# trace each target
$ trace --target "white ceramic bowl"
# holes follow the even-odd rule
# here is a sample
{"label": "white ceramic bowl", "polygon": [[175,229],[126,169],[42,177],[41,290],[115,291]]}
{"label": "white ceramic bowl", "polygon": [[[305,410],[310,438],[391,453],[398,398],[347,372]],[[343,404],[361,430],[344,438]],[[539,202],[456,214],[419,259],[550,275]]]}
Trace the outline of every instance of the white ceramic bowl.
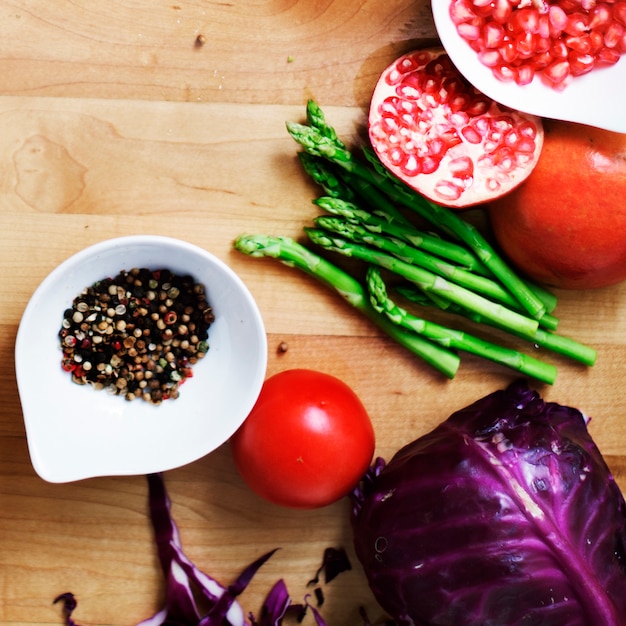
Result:
{"label": "white ceramic bowl", "polygon": [[[243,422],[257,399],[266,373],[267,343],[264,325],[256,304],[243,282],[225,263],[199,247],[175,239],[158,236],[130,236],[103,241],[76,254],[57,267],[41,284],[27,305],[18,330],[15,353],[17,380],[31,459],[36,472],[48,482],[63,483],[97,476],[136,475],[165,471],[191,462],[211,452],[227,440]],[[216,318],[209,330],[209,352],[193,368],[193,376],[180,387],[180,396],[155,406],[140,399],[131,401],[87,385],[77,385],[61,367],[62,354],[58,337],[64,312],[78,294],[98,280],[135,267],[166,268],[176,273],[187,273],[206,286],[208,299]]]}
{"label": "white ceramic bowl", "polygon": [[449,15],[450,0],[433,0],[431,5],[437,31],[442,44],[452,61],[463,76],[481,92],[497,102],[511,108],[542,117],[590,125],[616,132],[626,133],[626,117],[623,110],[623,93],[626,82],[626,58],[622,58],[613,66],[595,70],[585,75],[577,77],[562,91],[557,91],[536,79],[528,85],[520,86],[512,82],[504,82],[494,77],[492,70],[482,64],[467,42],[458,33],[456,27]]}

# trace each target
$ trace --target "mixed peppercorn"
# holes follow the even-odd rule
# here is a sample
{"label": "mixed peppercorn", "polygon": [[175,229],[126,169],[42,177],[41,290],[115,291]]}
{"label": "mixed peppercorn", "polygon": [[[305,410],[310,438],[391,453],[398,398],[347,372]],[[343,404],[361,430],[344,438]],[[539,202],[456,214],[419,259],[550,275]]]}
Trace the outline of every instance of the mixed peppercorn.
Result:
{"label": "mixed peppercorn", "polygon": [[166,269],[154,270],[135,268],[96,282],[76,297],[71,308],[65,310],[59,336],[63,353],[62,366],[76,384],[90,384],[97,389],[103,389],[131,400],[139,398],[153,404],[179,397],[179,386],[192,375],[192,366],[208,352],[208,330],[214,319],[213,310],[207,300],[205,287],[197,282],[189,275],[178,275]]}

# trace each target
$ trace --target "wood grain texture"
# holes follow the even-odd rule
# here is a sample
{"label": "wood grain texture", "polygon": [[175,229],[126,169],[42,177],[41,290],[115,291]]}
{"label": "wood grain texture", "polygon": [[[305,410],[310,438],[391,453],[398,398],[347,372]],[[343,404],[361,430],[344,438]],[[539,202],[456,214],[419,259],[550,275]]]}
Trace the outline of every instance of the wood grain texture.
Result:
{"label": "wood grain texture", "polygon": [[[46,275],[61,261],[88,245],[116,235],[150,233],[178,236],[214,252],[240,274],[256,298],[266,323],[269,346],[268,375],[292,367],[310,367],[336,374],[356,389],[371,414],[378,435],[377,453],[388,458],[398,447],[432,428],[451,412],[512,381],[514,374],[473,357],[464,358],[457,379],[447,382],[390,341],[333,294],[304,275],[270,260],[253,260],[232,250],[232,239],[244,231],[296,236],[317,212],[310,202],[317,192],[299,171],[295,145],[285,132],[285,120],[302,120],[306,98],[315,96],[344,138],[357,138],[362,131],[368,99],[378,74],[395,56],[435,36],[426,0],[361,1],[357,0],[253,0],[245,2],[35,1],[0,0],[0,331],[0,358],[5,365],[0,395],[0,624],[61,624],[61,613],[51,600],[66,590],[78,596],[77,623],[127,626],[149,616],[160,606],[163,591],[147,515],[144,477],[97,478],[68,485],[50,485],[36,476],[30,463],[13,364],[15,334],[27,300]],[[261,502],[241,483],[226,445],[211,455],[165,475],[184,546],[198,564],[227,584],[255,557],[276,546],[282,549],[265,565],[241,600],[253,612],[276,579],[284,576],[296,601],[302,597],[327,545],[351,546],[347,501],[311,512],[293,512]],[[597,347],[598,363],[591,370],[547,354],[560,370],[554,387],[538,386],[546,398],[578,407],[592,417],[591,430],[622,488],[626,488],[626,429],[623,383],[626,372],[626,284],[597,292],[559,292],[561,332]],[[359,625],[358,606],[365,606],[373,619],[379,615],[355,558],[352,569],[325,588],[324,613],[330,626]],[[49,401],[62,406],[62,396]]]}

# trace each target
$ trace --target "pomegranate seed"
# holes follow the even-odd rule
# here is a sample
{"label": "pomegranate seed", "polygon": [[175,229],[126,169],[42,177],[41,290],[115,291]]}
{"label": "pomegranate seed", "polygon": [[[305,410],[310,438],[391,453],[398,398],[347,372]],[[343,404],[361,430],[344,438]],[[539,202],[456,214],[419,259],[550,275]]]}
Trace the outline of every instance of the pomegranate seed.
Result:
{"label": "pomegranate seed", "polygon": [[458,133],[453,129],[452,129],[442,134],[442,138],[444,139],[445,143],[445,147],[446,151],[452,149],[453,147],[462,143],[462,140]]}
{"label": "pomegranate seed", "polygon": [[517,151],[523,155],[530,155],[534,154],[536,147],[535,141],[521,136],[515,147]]}
{"label": "pomegranate seed", "polygon": [[579,36],[570,36],[564,39],[566,46],[570,49],[576,52],[586,54],[590,53],[592,49],[592,45],[591,38],[587,35],[583,35]]}
{"label": "pomegranate seed", "polygon": [[509,40],[500,48],[501,55],[504,62],[510,64],[514,63],[518,57],[518,52],[515,43]]}
{"label": "pomegranate seed", "polygon": [[409,64],[417,67],[418,68],[424,66],[431,61],[431,57],[427,51],[417,51],[413,58]]}
{"label": "pomegranate seed", "polygon": [[454,178],[463,179],[468,179],[472,177],[474,172],[474,167],[472,159],[466,156],[453,159],[452,158],[448,164],[450,172]]}
{"label": "pomegranate seed", "polygon": [[509,66],[505,65],[500,65],[493,68],[494,75],[501,81],[506,82],[515,81],[517,77],[517,73],[516,70]]}
{"label": "pomegranate seed", "polygon": [[440,164],[440,160],[434,158],[427,155],[422,160],[422,174],[431,174],[438,170]]}
{"label": "pomegranate seed", "polygon": [[551,28],[550,23],[549,16],[547,13],[539,16],[539,23],[537,31],[538,36],[545,39],[549,39],[551,35]]}
{"label": "pomegranate seed", "polygon": [[563,82],[570,74],[570,68],[568,60],[557,60],[544,69],[544,74],[547,79],[551,81],[552,84],[557,85]]}
{"label": "pomegranate seed", "polygon": [[539,15],[535,9],[531,8],[521,8],[514,12],[509,25],[513,32],[536,34],[539,29]]}
{"label": "pomegranate seed", "polygon": [[456,77],[445,77],[441,82],[441,91],[445,91],[451,97],[457,94],[463,94],[467,92],[466,86],[463,82]]}
{"label": "pomegranate seed", "polygon": [[538,72],[542,71],[554,61],[555,59],[549,50],[545,52],[537,55],[532,59],[531,67],[532,67],[534,71]]}
{"label": "pomegranate seed", "polygon": [[521,137],[535,141],[537,137],[537,127],[533,124],[529,122],[523,122],[518,125],[518,131]]}
{"label": "pomegranate seed", "polygon": [[557,37],[565,30],[568,19],[567,15],[563,8],[557,5],[551,5],[548,15],[553,37]]}
{"label": "pomegranate seed", "polygon": [[532,55],[535,49],[535,37],[531,32],[521,33],[516,39],[515,44],[516,49],[520,56],[527,58]]}
{"label": "pomegranate seed", "polygon": [[417,59],[404,59],[396,65],[396,68],[403,77],[407,74],[415,72],[415,71],[419,66]]}
{"label": "pomegranate seed", "polygon": [[613,7],[613,16],[616,21],[625,26],[626,26],[626,2],[616,2]]}
{"label": "pomegranate seed", "polygon": [[449,117],[449,122],[457,129],[465,127],[469,122],[471,118],[465,111],[460,111],[453,114]]}
{"label": "pomegranate seed", "polygon": [[400,97],[409,100],[416,100],[420,98],[421,93],[419,89],[412,85],[402,83],[398,88],[397,92]]}
{"label": "pomegranate seed", "polygon": [[590,30],[604,29],[612,22],[614,11],[609,5],[603,3],[598,5],[591,10],[589,26]]}
{"label": "pomegranate seed", "polygon": [[624,31],[624,26],[617,22],[612,22],[607,28],[604,34],[604,43],[606,47],[610,48],[614,48],[621,42]]}
{"label": "pomegranate seed", "polygon": [[495,0],[492,16],[495,21],[501,24],[506,24],[512,15],[513,9],[511,5],[507,0]]}
{"label": "pomegranate seed", "polygon": [[536,54],[541,54],[549,51],[551,47],[552,41],[549,37],[547,38],[542,37],[538,36],[535,40],[535,50]]}
{"label": "pomegranate seed", "polygon": [[485,48],[490,49],[499,47],[503,42],[505,38],[505,31],[501,24],[490,22],[485,24],[482,30],[482,39]]}
{"label": "pomegranate seed", "polygon": [[441,197],[445,199],[449,202],[453,202],[458,200],[461,196],[464,190],[462,186],[456,185],[449,181],[439,181],[435,186],[435,190],[437,194]]}
{"label": "pomegranate seed", "polygon": [[416,114],[421,111],[418,105],[415,101],[411,101],[403,100],[399,98],[396,98],[392,101],[394,110],[398,111],[403,115],[407,115],[412,116]]}
{"label": "pomegranate seed", "polygon": [[554,59],[566,59],[569,52],[567,47],[564,41],[561,40],[554,43],[554,44],[550,50],[550,53]]}
{"label": "pomegranate seed", "polygon": [[409,155],[404,159],[403,159],[400,165],[400,169],[405,175],[410,176],[414,176],[422,172],[421,163],[416,159],[414,155]]}
{"label": "pomegranate seed", "polygon": [[399,125],[397,119],[393,116],[389,115],[385,115],[381,117],[381,125],[384,132],[389,135],[394,134],[398,131]]}
{"label": "pomegranate seed", "polygon": [[605,47],[597,52],[596,58],[597,62],[604,65],[611,65],[616,64],[620,57],[620,53],[614,48],[609,48]]}
{"label": "pomegranate seed", "polygon": [[604,38],[602,32],[595,30],[590,32],[588,36],[590,41],[591,47],[591,52],[595,55],[604,45]]}
{"label": "pomegranate seed", "polygon": [[389,159],[392,164],[398,166],[402,165],[405,156],[403,151],[399,147],[388,151],[387,155]]}
{"label": "pomegranate seed", "polygon": [[492,118],[490,126],[490,132],[492,133],[492,137],[499,137],[500,139],[504,137],[505,133],[509,131],[512,126],[514,125],[513,120],[509,115],[500,115],[500,116]]}
{"label": "pomegranate seed", "polygon": [[533,80],[535,75],[535,69],[528,65],[523,65],[518,68],[516,81],[518,85],[526,85],[530,84]]}
{"label": "pomegranate seed", "polygon": [[580,53],[571,53],[568,59],[572,76],[579,76],[589,72],[593,69],[595,62],[594,56],[590,54]]}
{"label": "pomegranate seed", "polygon": [[461,129],[461,133],[463,137],[468,143],[473,144],[480,144],[482,140],[482,135],[473,127],[468,125]]}
{"label": "pomegranate seed", "polygon": [[569,35],[577,35],[585,33],[589,30],[589,20],[588,16],[582,13],[573,13],[568,16],[564,32]]}
{"label": "pomegranate seed", "polygon": [[500,53],[496,50],[486,50],[478,52],[478,57],[482,64],[488,67],[492,68],[496,66],[501,63],[502,59]]}
{"label": "pomegranate seed", "polygon": [[458,34],[462,37],[467,41],[475,41],[481,39],[481,30],[479,25],[475,23],[469,22],[465,22],[458,25],[457,28]]}
{"label": "pomegranate seed", "polygon": [[455,24],[458,24],[473,20],[477,16],[470,3],[465,0],[456,0],[450,4],[450,16],[453,20]]}
{"label": "pomegranate seed", "polygon": [[476,117],[484,115],[490,109],[491,103],[486,97],[481,94],[477,94],[472,100],[466,111],[469,116]]}
{"label": "pomegranate seed", "polygon": [[510,172],[514,169],[516,165],[516,161],[514,151],[507,147],[503,146],[495,153],[494,157],[494,162],[497,167],[501,170],[506,172]]}

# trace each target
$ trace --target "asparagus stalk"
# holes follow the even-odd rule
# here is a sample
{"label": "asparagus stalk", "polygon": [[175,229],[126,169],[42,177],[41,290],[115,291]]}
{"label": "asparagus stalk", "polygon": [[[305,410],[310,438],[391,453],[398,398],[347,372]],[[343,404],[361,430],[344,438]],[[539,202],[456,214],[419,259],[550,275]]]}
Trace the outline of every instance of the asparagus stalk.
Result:
{"label": "asparagus stalk", "polygon": [[465,248],[452,242],[447,241],[436,235],[424,232],[409,224],[399,224],[388,217],[383,217],[360,208],[356,204],[341,197],[322,196],[314,201],[317,205],[329,213],[343,217],[353,223],[361,225],[374,233],[384,234],[406,242],[459,265],[469,270],[481,272],[482,266],[476,257]]}
{"label": "asparagus stalk", "polygon": [[[373,213],[384,216],[391,206],[396,207],[390,200],[373,185],[369,183],[359,176],[344,170],[335,174],[336,177],[343,179],[345,189],[349,190],[349,195],[344,198],[351,201],[355,194],[370,205]],[[540,286],[526,280],[525,284],[543,303],[549,313],[555,310],[558,300],[554,294]],[[393,176],[387,171],[374,154],[368,158],[376,161],[370,162],[376,172],[385,172],[380,174],[383,178]],[[487,275],[494,276],[493,272],[476,256],[472,255],[478,264],[472,267],[473,271]],[[427,220],[443,234],[457,241],[463,242],[447,229],[437,224],[435,220]],[[363,152],[368,155],[372,151],[364,147]],[[405,221],[406,226],[411,227],[410,221]],[[469,255],[470,250],[463,248]],[[397,185],[403,185],[398,180]],[[451,241],[445,242],[452,245]]]}
{"label": "asparagus stalk", "polygon": [[[370,177],[364,177],[362,171],[355,174],[344,167],[332,172],[329,167],[331,161],[321,156],[315,156],[308,152],[300,152],[305,171],[330,195],[336,198],[352,201],[356,193],[365,201],[374,208],[374,212],[388,221],[395,221],[394,226],[402,224],[409,229],[415,228],[398,210],[395,204],[379,189],[386,180],[407,192],[412,193],[404,184],[394,178],[379,160],[371,148],[363,146],[362,151],[372,169],[379,178],[379,185],[372,184]],[[339,141],[334,130],[329,131],[322,111],[313,101],[307,105],[307,118],[316,122],[310,126],[316,127],[342,150],[346,149],[345,144]],[[553,294],[539,286],[526,281],[526,285],[541,301],[549,314],[556,308],[557,300]],[[472,256],[471,269],[478,273],[493,274],[479,259],[468,250],[461,248],[467,254]],[[432,220],[426,214],[425,218],[444,233],[458,240],[463,241],[454,232]],[[553,318],[543,324],[553,330],[558,320]],[[452,242],[445,241],[450,246]]]}
{"label": "asparagus stalk", "polygon": [[328,196],[336,199],[341,198],[347,201],[356,200],[354,191],[329,167],[330,163],[324,159],[310,154],[304,151],[300,151],[297,155],[304,170],[311,178],[314,182],[320,186]]}
{"label": "asparagus stalk", "polygon": [[461,360],[456,353],[394,324],[385,316],[380,314],[372,307],[364,287],[354,278],[330,262],[311,251],[294,240],[286,237],[274,237],[257,234],[239,236],[233,244],[236,250],[254,257],[272,257],[291,267],[295,267],[314,277],[335,291],[352,306],[362,313],[398,343],[418,356],[449,378],[454,378]]}
{"label": "asparagus stalk", "polygon": [[[375,171],[354,158],[351,152],[342,143],[334,141],[316,127],[288,122],[287,129],[292,138],[311,154],[323,157],[350,172],[357,175],[384,193],[391,200],[415,211],[422,217],[470,247],[478,257],[506,287],[533,318],[540,318],[547,310],[545,304],[525,282],[515,274],[480,233],[470,224],[466,222],[453,212],[428,200],[386,175]],[[319,110],[318,117],[324,114]]]}
{"label": "asparagus stalk", "polygon": [[345,144],[340,140],[334,128],[327,123],[324,113],[314,100],[308,99],[306,107],[306,116],[307,122],[311,127],[315,128],[324,136],[334,143],[338,148],[345,148]]}
{"label": "asparagus stalk", "polygon": [[[515,298],[497,282],[487,277],[473,273],[461,267],[448,263],[393,237],[385,237],[369,231],[359,224],[355,224],[338,217],[321,216],[315,219],[316,225],[356,243],[373,246],[390,254],[401,260],[419,266],[499,303],[503,304],[513,310],[524,313]],[[551,330],[555,330],[558,324],[558,319],[547,313],[539,320],[539,324]]]}
{"label": "asparagus stalk", "polygon": [[338,252],[346,256],[357,258],[367,263],[381,266],[401,276],[418,285],[423,291],[443,297],[463,307],[497,323],[507,328],[514,329],[528,337],[533,336],[538,327],[538,321],[507,308],[429,271],[403,261],[383,252],[345,240],[320,229],[305,228],[305,232],[313,242],[328,250]]}
{"label": "asparagus stalk", "polygon": [[366,280],[371,303],[376,311],[386,315],[393,322],[402,327],[420,334],[446,347],[461,350],[498,363],[549,384],[553,384],[557,375],[556,367],[515,350],[509,349],[484,340],[462,331],[454,330],[430,321],[425,320],[413,315],[395,303],[389,296],[379,269],[374,266],[370,266],[367,271]]}
{"label": "asparagus stalk", "polygon": [[[514,335],[530,341],[537,346],[545,348],[589,366],[593,366],[597,358],[597,352],[592,348],[576,341],[568,337],[547,331],[541,328],[537,329],[532,337],[519,333],[514,329],[505,329],[497,323],[477,315],[473,315],[452,304],[447,310],[451,313],[465,315],[477,323],[484,323],[497,328],[507,330]],[[414,287],[398,287],[397,291],[406,299],[422,306],[433,306],[433,302],[418,289]]]}
{"label": "asparagus stalk", "polygon": [[511,308],[517,307],[518,303],[500,284],[486,277],[474,274],[461,267],[448,263],[402,241],[391,237],[385,237],[369,231],[362,226],[334,216],[321,216],[315,219],[315,224],[321,228],[337,234],[356,243],[373,246],[388,253],[405,262],[416,265],[494,300],[502,303]]}

